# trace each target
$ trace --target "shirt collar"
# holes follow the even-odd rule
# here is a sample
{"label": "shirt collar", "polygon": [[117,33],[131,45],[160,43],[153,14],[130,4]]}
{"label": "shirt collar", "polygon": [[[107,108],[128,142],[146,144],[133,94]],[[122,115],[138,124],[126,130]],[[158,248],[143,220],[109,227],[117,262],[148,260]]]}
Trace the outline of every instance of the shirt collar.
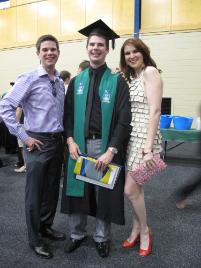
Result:
{"label": "shirt collar", "polygon": [[105,62],[104,64],[95,69],[90,66],[89,69],[91,74],[93,72],[98,73],[102,71],[106,70],[107,66],[107,65]]}
{"label": "shirt collar", "polygon": [[[44,76],[48,76],[48,74],[46,70],[41,66],[43,65],[41,65],[37,68],[38,72],[38,75],[39,77]],[[60,75],[60,74],[55,68],[55,75],[56,79],[59,79]]]}

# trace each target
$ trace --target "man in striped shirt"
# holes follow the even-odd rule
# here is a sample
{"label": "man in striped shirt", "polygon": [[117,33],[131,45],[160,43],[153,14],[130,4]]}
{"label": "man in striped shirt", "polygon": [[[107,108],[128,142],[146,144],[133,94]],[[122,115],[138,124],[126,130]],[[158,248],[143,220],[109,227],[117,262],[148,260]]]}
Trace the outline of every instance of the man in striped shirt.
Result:
{"label": "man in striped shirt", "polygon": [[[10,132],[22,140],[25,144],[24,151],[25,160],[27,165],[27,173],[25,193],[25,210],[29,244],[37,255],[44,258],[51,258],[53,255],[49,248],[44,245],[42,238],[45,237],[54,240],[64,240],[66,235],[51,228],[55,215],[59,193],[60,177],[62,162],[62,143],[63,121],[64,89],[64,82],[60,79],[59,72],[54,68],[60,54],[58,41],[53,35],[44,35],[38,38],[36,45],[37,53],[41,64],[37,69],[31,72],[23,74],[17,79],[12,89],[4,98],[0,104],[0,116],[5,122]],[[17,121],[15,111],[20,103],[24,113],[24,127]]]}

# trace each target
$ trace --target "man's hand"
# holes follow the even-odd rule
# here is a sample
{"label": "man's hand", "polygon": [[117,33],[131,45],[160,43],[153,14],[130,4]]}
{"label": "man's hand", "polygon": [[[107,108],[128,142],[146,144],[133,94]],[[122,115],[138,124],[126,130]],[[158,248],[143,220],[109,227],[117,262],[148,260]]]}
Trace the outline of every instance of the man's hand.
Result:
{"label": "man's hand", "polygon": [[104,171],[111,162],[114,156],[114,154],[109,150],[108,150],[98,158],[96,163],[95,164],[95,168],[98,170],[100,170]]}
{"label": "man's hand", "polygon": [[41,150],[41,147],[39,146],[44,144],[40,141],[31,137],[30,137],[25,141],[26,147],[27,145],[27,150],[30,152],[34,151],[35,149],[40,150]]}
{"label": "man's hand", "polygon": [[67,143],[70,155],[70,156],[73,160],[77,160],[77,157],[78,159],[80,152],[81,154],[79,147],[74,141],[71,137],[67,139]]}

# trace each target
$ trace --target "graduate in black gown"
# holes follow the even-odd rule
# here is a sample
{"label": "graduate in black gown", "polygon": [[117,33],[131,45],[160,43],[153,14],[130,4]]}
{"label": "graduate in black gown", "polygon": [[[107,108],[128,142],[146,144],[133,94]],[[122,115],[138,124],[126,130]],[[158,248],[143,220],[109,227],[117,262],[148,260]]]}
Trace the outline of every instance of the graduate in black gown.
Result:
{"label": "graduate in black gown", "polygon": [[[79,31],[88,38],[86,47],[90,63],[90,67],[86,69],[74,78],[70,82],[65,102],[65,116],[64,120],[66,140],[67,145],[70,153],[67,162],[67,179],[64,179],[64,184],[60,211],[69,215],[70,235],[70,239],[65,246],[64,251],[68,254],[78,248],[86,237],[87,214],[96,217],[96,228],[93,236],[98,254],[102,257],[106,257],[109,255],[110,243],[110,229],[111,223],[124,225],[124,192],[126,147],[130,132],[131,110],[130,112],[129,93],[128,86],[124,79],[118,74],[112,74],[105,61],[106,56],[109,52],[109,40],[120,37],[115,33],[103,22],[100,20]],[[113,162],[122,166],[120,174],[113,190],[100,187],[87,183],[82,184],[75,180],[72,170],[76,160],[80,152],[85,153],[97,158],[96,168],[104,170],[109,163]]]}

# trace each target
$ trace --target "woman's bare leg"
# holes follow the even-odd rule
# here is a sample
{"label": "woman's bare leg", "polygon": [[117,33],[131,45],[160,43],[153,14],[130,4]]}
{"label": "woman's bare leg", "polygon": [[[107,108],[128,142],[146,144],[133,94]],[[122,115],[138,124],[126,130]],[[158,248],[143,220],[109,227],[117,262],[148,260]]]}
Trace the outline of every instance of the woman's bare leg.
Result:
{"label": "woman's bare leg", "polygon": [[149,229],[147,225],[147,218],[145,204],[144,195],[144,191],[142,187],[138,185],[130,175],[129,172],[126,177],[125,190],[125,194],[130,201],[133,207],[135,213],[135,217],[131,234],[129,238],[129,240],[133,241],[140,232],[140,248],[142,249],[146,249],[148,248],[149,240]]}

